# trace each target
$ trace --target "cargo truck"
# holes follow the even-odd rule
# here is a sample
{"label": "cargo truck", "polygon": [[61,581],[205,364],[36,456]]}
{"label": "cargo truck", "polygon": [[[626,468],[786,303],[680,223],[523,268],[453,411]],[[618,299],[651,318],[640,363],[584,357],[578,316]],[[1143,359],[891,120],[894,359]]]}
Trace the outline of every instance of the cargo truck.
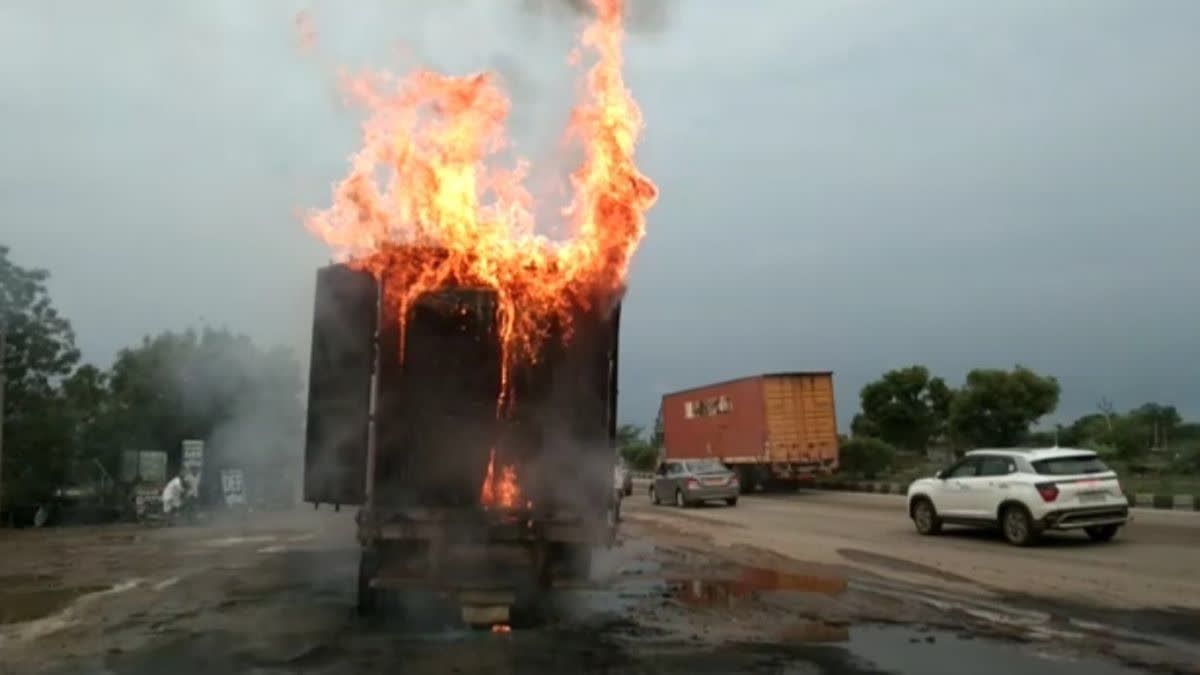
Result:
{"label": "cargo truck", "polygon": [[[464,620],[472,624],[505,624],[512,609],[547,588],[587,578],[593,548],[611,545],[616,525],[613,480],[615,452],[619,303],[598,301],[576,312],[570,327],[551,326],[538,359],[503,370],[494,291],[456,287],[422,295],[408,305],[404,321],[386,300],[389,281],[344,265],[332,265],[317,272],[307,417],[304,496],[313,505],[358,506],[357,529],[361,550],[357,603],[362,613],[378,610],[382,599],[405,589],[435,590],[459,599]],[[497,394],[503,389],[508,397],[501,413]]]}
{"label": "cargo truck", "polygon": [[667,394],[661,400],[666,459],[715,458],[737,472],[743,493],[767,486],[795,486],[818,475],[831,473],[837,468],[839,452],[832,372],[788,372],[757,375]]}

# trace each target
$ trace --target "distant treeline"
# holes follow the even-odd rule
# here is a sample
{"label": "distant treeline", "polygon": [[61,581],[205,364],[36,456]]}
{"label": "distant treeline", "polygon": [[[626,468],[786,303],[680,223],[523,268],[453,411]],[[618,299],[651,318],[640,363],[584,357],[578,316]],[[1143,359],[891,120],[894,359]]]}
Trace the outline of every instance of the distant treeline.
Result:
{"label": "distant treeline", "polygon": [[116,477],[122,449],[161,450],[177,455],[182,440],[191,438],[245,445],[262,462],[273,457],[298,456],[303,425],[301,364],[289,349],[260,349],[249,338],[214,329],[161,334],[121,351],[109,370],[82,363],[70,322],[56,311],[46,288],[47,271],[23,268],[10,261],[8,248],[0,245],[0,324],[6,332],[7,344],[2,357],[6,381],[3,470],[4,502],[14,504],[42,501],[55,489],[78,479],[79,468],[99,466]]}

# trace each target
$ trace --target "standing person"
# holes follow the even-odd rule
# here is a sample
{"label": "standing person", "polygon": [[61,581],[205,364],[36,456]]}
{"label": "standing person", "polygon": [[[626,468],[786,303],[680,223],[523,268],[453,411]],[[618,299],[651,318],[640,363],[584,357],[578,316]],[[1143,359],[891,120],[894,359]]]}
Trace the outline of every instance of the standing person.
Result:
{"label": "standing person", "polygon": [[162,506],[164,515],[171,521],[174,514],[182,509],[183,505],[183,501],[186,489],[180,475],[176,474],[165,486],[162,493]]}

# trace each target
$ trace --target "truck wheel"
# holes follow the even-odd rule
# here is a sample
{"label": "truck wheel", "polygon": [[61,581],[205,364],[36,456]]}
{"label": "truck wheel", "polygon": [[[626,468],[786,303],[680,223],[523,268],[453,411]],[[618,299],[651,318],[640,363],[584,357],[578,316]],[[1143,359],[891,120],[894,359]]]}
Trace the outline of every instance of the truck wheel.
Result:
{"label": "truck wheel", "polygon": [[561,567],[568,580],[584,582],[589,580],[591,576],[592,558],[592,549],[590,545],[582,544],[564,544],[560,552]]}
{"label": "truck wheel", "polygon": [[1028,510],[1023,506],[1014,504],[1004,509],[1001,519],[1001,526],[1005,538],[1009,543],[1019,546],[1028,546],[1035,542],[1040,534]]}
{"label": "truck wheel", "polygon": [[364,549],[361,553],[358,574],[357,599],[357,611],[360,616],[370,616],[377,611],[379,603],[379,592],[371,586],[371,580],[375,577],[379,567],[378,554],[375,550]]}
{"label": "truck wheel", "polygon": [[680,508],[684,508],[688,506],[688,503],[683,494],[681,490],[677,489],[675,493],[675,505]]}

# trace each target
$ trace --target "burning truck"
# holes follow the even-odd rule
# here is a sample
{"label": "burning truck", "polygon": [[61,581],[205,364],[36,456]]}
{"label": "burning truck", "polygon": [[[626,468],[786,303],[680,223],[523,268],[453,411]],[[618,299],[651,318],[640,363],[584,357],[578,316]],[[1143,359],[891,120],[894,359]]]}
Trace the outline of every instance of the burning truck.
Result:
{"label": "burning truck", "polygon": [[[308,502],[361,506],[357,521],[362,554],[359,583],[359,608],[371,611],[381,590],[415,586],[458,592],[469,609],[483,595],[489,608],[512,604],[517,588],[587,577],[592,548],[608,544],[615,528],[612,479],[619,308],[578,316],[571,340],[548,343],[540,360],[514,369],[507,389],[516,403],[509,414],[496,416],[496,393],[503,373],[494,292],[484,289],[447,289],[419,296],[403,324],[378,303],[381,287],[371,274],[338,264],[319,271],[311,363],[305,487]],[[489,615],[486,621],[504,621],[506,617]]]}
{"label": "burning truck", "polygon": [[398,80],[371,74],[349,80],[347,89],[370,110],[349,176],[335,187],[332,206],[307,217],[308,228],[334,249],[339,262],[318,272],[313,328],[305,473],[305,499],[318,504],[357,505],[360,545],[359,606],[369,612],[387,589],[416,587],[456,592],[471,623],[503,623],[519,589],[587,577],[593,548],[611,542],[616,521],[613,482],[619,316],[630,260],[645,231],[644,215],[658,196],[655,185],[639,172],[632,158],[643,121],[621,75],[622,1],[593,0],[594,17],[582,33],[581,45],[593,55],[566,135],[581,146],[582,161],[570,176],[574,196],[563,207],[565,236],[556,240],[539,232],[532,196],[521,186],[529,163],[502,170],[491,165],[509,146],[503,134],[509,102],[489,74],[455,77],[422,70]]}

